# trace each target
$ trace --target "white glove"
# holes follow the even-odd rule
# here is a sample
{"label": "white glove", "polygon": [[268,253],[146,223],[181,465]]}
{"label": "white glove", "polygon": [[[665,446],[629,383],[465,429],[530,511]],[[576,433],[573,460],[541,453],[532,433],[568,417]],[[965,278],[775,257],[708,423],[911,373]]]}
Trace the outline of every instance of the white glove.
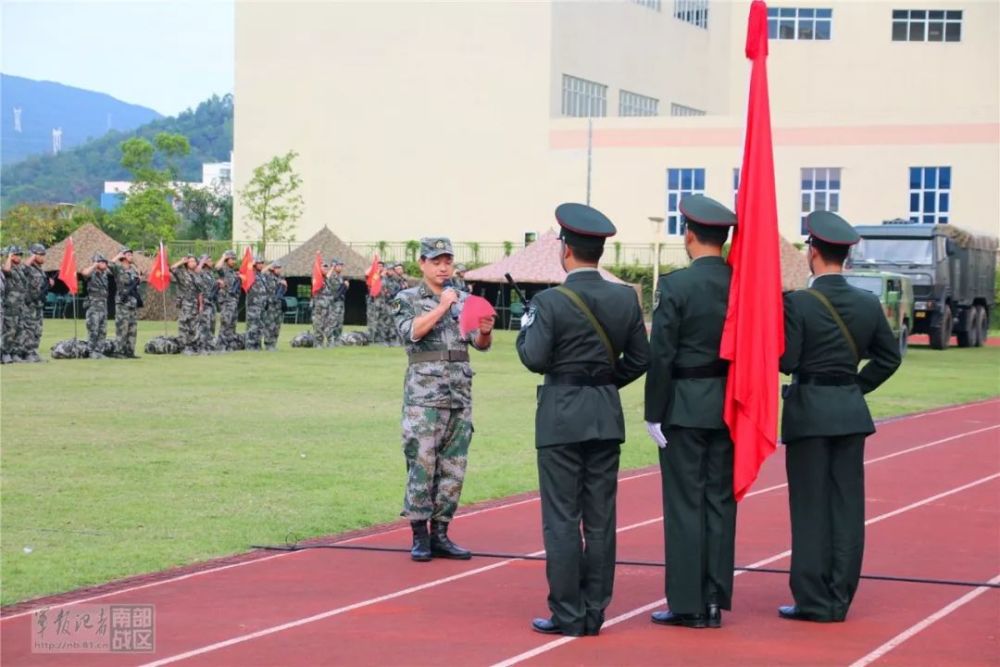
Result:
{"label": "white glove", "polygon": [[646,423],[647,430],[650,436],[659,448],[663,449],[667,446],[667,441],[662,431],[660,423],[647,422]]}

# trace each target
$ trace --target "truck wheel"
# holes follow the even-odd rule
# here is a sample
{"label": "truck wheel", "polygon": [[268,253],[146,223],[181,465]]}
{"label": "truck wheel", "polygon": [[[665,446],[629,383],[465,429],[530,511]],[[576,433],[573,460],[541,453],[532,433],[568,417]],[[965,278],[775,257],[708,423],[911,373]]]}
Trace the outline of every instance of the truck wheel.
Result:
{"label": "truck wheel", "polygon": [[930,344],[933,349],[943,350],[949,348],[952,331],[952,317],[951,310],[949,305],[945,305],[936,325],[931,327],[929,332]]}
{"label": "truck wheel", "polygon": [[988,338],[989,322],[988,312],[985,306],[980,305],[976,307],[977,315],[977,335],[976,346],[980,347],[986,344]]}
{"label": "truck wheel", "polygon": [[900,330],[898,342],[899,346],[899,352],[901,357],[905,357],[908,347],[909,328],[907,324],[903,323]]}

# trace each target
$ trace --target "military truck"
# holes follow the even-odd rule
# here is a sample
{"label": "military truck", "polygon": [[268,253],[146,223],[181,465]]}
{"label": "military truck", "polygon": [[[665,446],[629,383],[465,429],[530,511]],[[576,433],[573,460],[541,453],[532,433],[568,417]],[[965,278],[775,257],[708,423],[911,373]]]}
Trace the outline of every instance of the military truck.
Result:
{"label": "military truck", "polygon": [[844,276],[848,283],[855,287],[871,292],[879,298],[891,330],[898,341],[900,354],[905,355],[908,345],[908,338],[911,332],[913,323],[913,290],[910,278],[904,274],[879,271],[851,271],[845,272]]}
{"label": "military truck", "polygon": [[937,225],[911,223],[905,220],[889,220],[880,225],[855,226],[862,240],[853,247],[847,266],[855,270],[882,270],[909,276],[913,286],[914,310],[911,332],[929,334],[931,348],[944,350],[948,347],[954,333],[960,347],[981,346],[986,340],[990,320],[995,304],[995,282],[998,240],[994,237],[974,235],[949,224]]}

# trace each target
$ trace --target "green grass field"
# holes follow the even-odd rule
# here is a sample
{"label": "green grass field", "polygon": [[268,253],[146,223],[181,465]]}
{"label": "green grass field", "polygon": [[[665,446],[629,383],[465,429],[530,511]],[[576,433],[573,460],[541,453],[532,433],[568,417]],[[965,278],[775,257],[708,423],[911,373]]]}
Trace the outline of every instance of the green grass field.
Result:
{"label": "green grass field", "polygon": [[[240,353],[203,357],[143,355],[141,360],[63,361],[2,367],[0,379],[0,475],[2,538],[2,604],[246,550],[251,543],[275,543],[333,533],[393,520],[399,511],[405,469],[399,445],[399,417],[404,358],[402,350],[379,347],[326,350],[290,349],[288,339],[303,326],[285,325],[278,353]],[[500,332],[492,352],[475,356],[475,430],[463,504],[536,489],[533,437],[534,386],[538,379],[519,366],[511,333]],[[878,418],[1000,395],[1000,348],[935,351],[913,347],[898,375],[871,397],[872,408]],[[623,391],[630,440],[623,449],[624,469],[654,464],[657,455],[642,426],[642,381]],[[72,322],[59,320],[45,322],[44,357],[55,341],[72,336]],[[162,322],[140,322],[140,343],[163,331]]]}

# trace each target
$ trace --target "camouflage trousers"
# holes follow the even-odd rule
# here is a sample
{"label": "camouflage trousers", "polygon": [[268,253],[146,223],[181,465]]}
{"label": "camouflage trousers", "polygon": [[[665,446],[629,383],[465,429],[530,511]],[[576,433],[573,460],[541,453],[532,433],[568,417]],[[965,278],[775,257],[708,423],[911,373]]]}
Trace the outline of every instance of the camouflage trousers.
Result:
{"label": "camouflage trousers", "polygon": [[379,325],[381,341],[392,346],[396,346],[401,345],[396,327],[394,318],[387,302],[380,313]]}
{"label": "camouflage trousers", "polygon": [[203,305],[201,312],[198,315],[198,349],[201,351],[211,351],[215,349],[214,336],[216,306],[206,300]]}
{"label": "camouflage trousers", "polygon": [[115,322],[116,350],[119,355],[126,356],[133,356],[135,353],[135,348],[137,332],[137,309],[130,303],[116,303]]}
{"label": "camouflage trousers", "polygon": [[220,350],[236,350],[236,328],[238,316],[238,298],[231,298],[223,301],[220,305],[220,312],[219,333],[216,342],[216,348]]}
{"label": "camouflage trousers", "polygon": [[86,315],[86,325],[90,350],[103,350],[107,332],[107,322],[108,314],[107,303],[105,299],[89,300]]}
{"label": "camouflage trousers", "polygon": [[313,299],[312,315],[313,335],[318,346],[331,343],[328,339],[331,317],[331,304],[329,298],[318,297]]}
{"label": "camouflage trousers", "polygon": [[342,337],[345,314],[345,303],[342,299],[332,302],[330,314],[330,327],[328,335],[328,345],[331,340],[333,344],[339,343]]}
{"label": "camouflage trousers", "polygon": [[37,354],[42,335],[44,307],[43,302],[30,302],[22,305],[20,321],[20,332],[18,336],[16,346],[20,355],[28,355]]}
{"label": "camouflage trousers", "polygon": [[193,300],[182,300],[179,305],[178,324],[178,337],[183,351],[198,352],[198,322],[199,314],[197,301]]}
{"label": "camouflage trousers", "polygon": [[266,349],[275,349],[279,336],[284,314],[283,301],[272,301],[268,306],[264,315],[264,319],[263,344]]}
{"label": "camouflage trousers", "polygon": [[246,309],[246,338],[245,349],[252,350],[261,350],[261,343],[264,333],[264,323],[266,315],[266,309],[265,304],[258,302],[248,302]]}
{"label": "camouflage trousers", "polygon": [[449,409],[404,405],[402,420],[402,443],[408,475],[401,515],[411,520],[431,520],[449,522],[457,510],[464,480],[468,452],[473,432],[471,407]]}
{"label": "camouflage trousers", "polygon": [[7,298],[3,305],[2,328],[2,342],[0,342],[0,348],[5,355],[19,355],[21,352],[18,347],[17,342],[18,334],[21,325],[22,301],[14,298]]}

